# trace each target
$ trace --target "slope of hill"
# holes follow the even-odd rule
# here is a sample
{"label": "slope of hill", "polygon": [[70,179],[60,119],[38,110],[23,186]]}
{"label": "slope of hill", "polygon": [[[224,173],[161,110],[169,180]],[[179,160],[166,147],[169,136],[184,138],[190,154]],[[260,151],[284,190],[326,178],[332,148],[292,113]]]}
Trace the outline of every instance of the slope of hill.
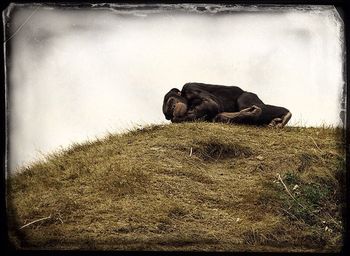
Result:
{"label": "slope of hill", "polygon": [[33,164],[8,179],[8,199],[9,233],[12,243],[18,248],[63,249],[144,250],[257,251],[339,251],[343,243],[342,205],[345,174],[342,130],[330,128],[303,128],[287,127],[283,130],[198,122],[192,123],[150,126],[123,134],[112,134],[101,140],[73,145],[68,149],[47,157],[46,161]]}

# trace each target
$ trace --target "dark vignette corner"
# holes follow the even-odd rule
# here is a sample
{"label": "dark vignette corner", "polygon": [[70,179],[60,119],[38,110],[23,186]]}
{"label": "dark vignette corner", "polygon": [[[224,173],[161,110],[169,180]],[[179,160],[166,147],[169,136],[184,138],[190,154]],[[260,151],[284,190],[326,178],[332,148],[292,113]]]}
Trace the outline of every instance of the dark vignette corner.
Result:
{"label": "dark vignette corner", "polygon": [[[169,3],[189,2],[194,3],[208,3],[255,4],[259,3],[266,4],[277,4],[281,3],[294,4],[334,4],[345,23],[345,36],[346,62],[344,68],[344,76],[346,83],[344,93],[346,96],[346,125],[345,136],[346,158],[346,169],[349,170],[350,162],[350,110],[349,104],[350,100],[349,87],[349,77],[346,75],[350,73],[348,62],[350,63],[349,51],[350,47],[350,17],[349,10],[350,4],[343,0],[326,1],[322,0],[291,0],[283,1],[279,0],[245,1],[199,1],[193,0],[191,1],[166,1]],[[6,204],[5,197],[6,193],[5,182],[5,165],[6,137],[7,133],[5,124],[6,118],[5,85],[6,87],[4,64],[4,49],[1,50],[2,68],[1,77],[2,81],[0,106],[1,110],[1,148],[2,156],[1,160],[0,201],[1,214],[0,219],[1,221],[0,226],[1,234],[0,232],[1,248],[12,249],[7,242],[8,242],[6,214]],[[344,255],[349,255],[349,246],[346,241],[350,241],[349,230],[349,219],[347,218],[349,209],[350,189],[346,189],[346,206],[344,210],[345,228],[344,247],[342,253]],[[161,3],[165,1],[137,1],[131,0],[129,1],[119,1],[117,2],[133,3]],[[54,1],[63,3],[72,4],[91,2],[100,2],[98,1]],[[350,183],[350,173],[347,170],[346,174],[346,188]],[[5,1],[1,3],[2,11],[8,6],[9,1]],[[4,43],[4,27],[2,23],[1,39]],[[45,2],[50,3],[50,1],[14,1],[17,2]],[[8,44],[6,57],[8,57],[11,50]],[[102,1],[105,2],[115,2],[117,1]],[[45,254],[44,252],[39,254]]]}

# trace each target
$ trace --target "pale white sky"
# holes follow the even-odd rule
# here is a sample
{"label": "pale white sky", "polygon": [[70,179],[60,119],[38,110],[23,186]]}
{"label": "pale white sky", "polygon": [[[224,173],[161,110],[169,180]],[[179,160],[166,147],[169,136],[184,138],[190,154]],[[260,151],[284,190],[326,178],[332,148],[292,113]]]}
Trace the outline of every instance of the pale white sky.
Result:
{"label": "pale white sky", "polygon": [[122,132],[139,124],[167,123],[162,113],[162,102],[164,94],[173,87],[181,88],[186,82],[199,82],[238,86],[245,90],[255,92],[265,103],[284,106],[294,113],[289,125],[315,126],[340,124],[339,114],[343,82],[343,57],[342,53],[343,25],[336,10],[332,7],[300,8],[239,8],[235,11],[217,14],[210,12],[196,12],[179,8],[172,9],[168,7],[160,11],[118,11],[106,8],[82,9],[56,8],[33,5],[13,5],[4,14],[8,17],[6,21],[11,27],[7,45],[11,45],[11,56],[7,59],[8,73],[10,148],[9,164],[11,169],[39,158],[39,156],[73,143],[102,136],[107,132]]}

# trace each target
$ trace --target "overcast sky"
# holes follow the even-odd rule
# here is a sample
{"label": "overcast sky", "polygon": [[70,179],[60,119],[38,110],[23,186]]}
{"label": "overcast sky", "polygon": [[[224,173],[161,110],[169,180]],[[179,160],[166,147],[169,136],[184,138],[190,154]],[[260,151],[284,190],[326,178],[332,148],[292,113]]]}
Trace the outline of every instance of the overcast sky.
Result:
{"label": "overcast sky", "polygon": [[10,170],[39,158],[43,155],[75,142],[79,142],[112,132],[122,132],[139,124],[168,123],[162,113],[162,102],[164,94],[173,87],[181,88],[186,82],[199,82],[238,86],[245,90],[255,92],[265,103],[287,107],[294,115],[288,125],[299,126],[340,125],[339,115],[343,84],[343,55],[342,51],[343,25],[336,10],[332,7],[298,8],[235,7],[229,11],[215,13],[214,6],[207,11],[198,11],[192,6],[167,7],[157,11],[155,9],[126,11],[99,7],[79,9],[46,7],[37,5],[13,5],[4,12],[5,21],[10,27],[6,45],[11,45],[11,55],[7,61],[9,102],[10,155],[9,162]]}

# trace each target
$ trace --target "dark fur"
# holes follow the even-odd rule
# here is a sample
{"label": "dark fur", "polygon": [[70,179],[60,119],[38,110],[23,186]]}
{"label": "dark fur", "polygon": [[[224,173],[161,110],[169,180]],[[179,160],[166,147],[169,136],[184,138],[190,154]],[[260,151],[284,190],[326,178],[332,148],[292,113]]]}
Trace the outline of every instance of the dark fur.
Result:
{"label": "dark fur", "polygon": [[[232,119],[231,122],[238,123],[261,125],[269,124],[274,118],[283,118],[289,111],[288,109],[281,107],[265,104],[260,100],[256,94],[245,91],[238,87],[198,83],[186,83],[183,87],[181,92],[175,88],[166,94],[163,104],[163,112],[168,120],[172,120],[174,122],[179,122],[196,120],[219,121],[217,117],[218,114],[224,112],[238,112],[254,105],[261,108],[261,113],[257,116],[244,116],[246,117]],[[167,103],[170,97],[174,97],[174,100],[178,100],[186,103],[188,107],[186,115],[175,120],[169,110],[171,108]]]}

